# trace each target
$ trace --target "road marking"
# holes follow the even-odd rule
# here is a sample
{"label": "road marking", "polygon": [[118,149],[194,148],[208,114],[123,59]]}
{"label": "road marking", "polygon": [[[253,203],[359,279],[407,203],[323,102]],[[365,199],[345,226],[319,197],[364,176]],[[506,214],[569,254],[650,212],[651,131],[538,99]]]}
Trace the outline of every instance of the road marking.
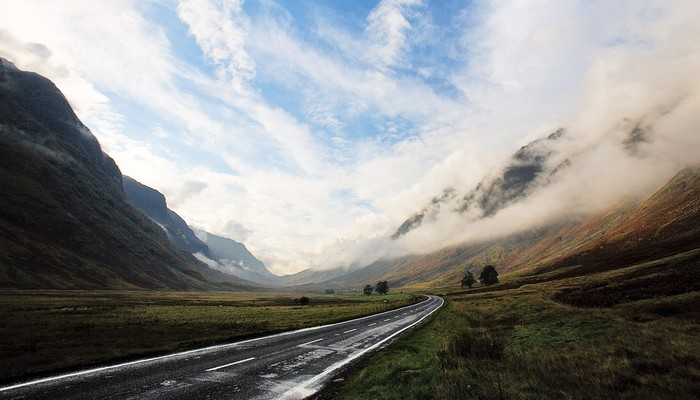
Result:
{"label": "road marking", "polygon": [[338,369],[369,352],[378,348],[395,337],[426,319],[444,305],[444,301],[439,297],[438,306],[411,324],[388,336],[371,346],[355,353],[349,357],[334,364],[327,368],[322,372],[306,381],[301,383],[279,396],[280,399],[298,398],[300,394],[313,394],[318,388],[319,383],[327,376],[328,376]]}
{"label": "road marking", "polygon": [[252,357],[245,359],[234,362],[216,367],[205,370],[208,371],[213,371],[227,367],[238,364],[250,361],[255,359],[255,357]]}
{"label": "road marking", "polygon": [[378,323],[374,322],[376,323],[369,324],[368,327],[370,327],[375,325]]}
{"label": "road marking", "polygon": [[323,338],[318,339],[314,340],[313,340],[309,342],[307,342],[297,346],[298,347],[306,346],[307,345],[323,340]]}
{"label": "road marking", "polygon": [[394,317],[395,319],[401,317],[397,315],[397,316]]}
{"label": "road marking", "polygon": [[389,318],[384,320],[385,322],[390,320],[392,318]]}
{"label": "road marking", "polygon": [[349,333],[358,330],[356,329],[353,329],[343,332],[343,334]]}

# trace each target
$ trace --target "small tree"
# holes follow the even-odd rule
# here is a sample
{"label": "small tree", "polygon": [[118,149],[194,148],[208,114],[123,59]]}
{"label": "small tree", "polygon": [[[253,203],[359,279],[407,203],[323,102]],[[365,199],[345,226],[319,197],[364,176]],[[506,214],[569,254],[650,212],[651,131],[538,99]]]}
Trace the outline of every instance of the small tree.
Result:
{"label": "small tree", "polygon": [[331,288],[325,290],[325,294],[335,294],[335,290],[333,289],[329,289]]}
{"label": "small tree", "polygon": [[385,295],[388,293],[389,289],[388,282],[386,281],[381,281],[377,283],[375,291],[380,294]]}
{"label": "small tree", "polygon": [[372,294],[374,290],[372,286],[368,284],[368,286],[367,284],[363,290],[363,293],[366,295],[370,295]]}
{"label": "small tree", "polygon": [[468,271],[462,279],[461,282],[461,287],[463,287],[467,286],[468,288],[472,288],[473,284],[477,281],[476,280],[473,274],[469,271]]}
{"label": "small tree", "polygon": [[498,283],[498,274],[494,266],[490,265],[486,265],[483,269],[480,275],[479,280],[482,285],[490,285]]}
{"label": "small tree", "polygon": [[308,305],[310,301],[309,297],[303,296],[298,300],[298,301],[300,305]]}

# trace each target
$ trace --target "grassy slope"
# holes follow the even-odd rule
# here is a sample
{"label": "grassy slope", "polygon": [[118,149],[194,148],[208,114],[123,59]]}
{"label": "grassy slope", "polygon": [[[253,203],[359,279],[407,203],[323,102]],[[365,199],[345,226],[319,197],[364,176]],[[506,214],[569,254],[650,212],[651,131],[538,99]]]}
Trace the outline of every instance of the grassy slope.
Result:
{"label": "grassy slope", "polygon": [[[700,336],[697,331],[700,320],[700,289],[690,289],[699,283],[700,259],[694,251],[679,259],[666,260],[671,264],[649,263],[590,276],[561,279],[526,285],[508,280],[488,289],[454,290],[448,296],[448,305],[428,323],[375,356],[358,372],[352,376],[335,397],[341,399],[372,397],[386,399],[597,399],[619,399],[660,398],[695,399],[700,397]],[[646,288],[642,295],[621,297],[609,295],[632,287],[637,295],[640,287]],[[598,307],[584,307],[578,302],[582,297]],[[664,295],[670,286],[678,288],[672,295]],[[595,291],[613,285],[619,286],[612,291]],[[669,281],[676,282],[672,285],[656,284]]]}
{"label": "grassy slope", "polygon": [[0,381],[24,379],[37,374],[46,374],[98,363],[193,348],[240,338],[329,323],[399,307],[413,301],[412,295],[394,294],[383,296],[311,296],[309,306],[299,306],[296,302],[298,296],[288,294],[114,291],[0,291],[0,370]]}

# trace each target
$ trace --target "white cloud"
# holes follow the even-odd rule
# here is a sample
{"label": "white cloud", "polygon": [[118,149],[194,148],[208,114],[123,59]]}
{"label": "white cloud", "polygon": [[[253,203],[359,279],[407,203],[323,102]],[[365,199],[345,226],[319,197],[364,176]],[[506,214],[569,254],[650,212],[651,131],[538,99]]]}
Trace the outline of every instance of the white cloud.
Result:
{"label": "white cloud", "polygon": [[381,70],[385,70],[399,64],[405,63],[404,54],[410,45],[406,35],[411,26],[407,16],[415,6],[423,5],[421,0],[382,0],[372,11],[367,18],[368,23],[365,32],[369,40],[369,49],[367,59]]}
{"label": "white cloud", "polygon": [[195,36],[196,40],[203,52],[217,67],[219,74],[219,79],[229,81],[238,92],[246,90],[247,82],[254,78],[256,69],[255,62],[248,54],[245,49],[245,44],[249,22],[241,12],[242,0],[221,2],[217,1],[183,0],[178,3],[178,17],[189,25],[190,33]]}

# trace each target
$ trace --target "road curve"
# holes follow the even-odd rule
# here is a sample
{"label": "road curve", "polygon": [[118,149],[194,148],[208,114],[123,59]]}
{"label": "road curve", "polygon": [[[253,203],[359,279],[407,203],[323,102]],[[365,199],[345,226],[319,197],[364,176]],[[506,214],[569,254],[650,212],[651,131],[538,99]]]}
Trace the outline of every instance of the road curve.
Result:
{"label": "road curve", "polygon": [[40,399],[45,398],[82,399],[301,399],[316,393],[343,366],[386,344],[419,323],[441,307],[445,301],[435,296],[429,296],[428,300],[398,309],[339,323],[292,331],[258,338],[109,366],[38,380],[0,388],[0,399]]}

